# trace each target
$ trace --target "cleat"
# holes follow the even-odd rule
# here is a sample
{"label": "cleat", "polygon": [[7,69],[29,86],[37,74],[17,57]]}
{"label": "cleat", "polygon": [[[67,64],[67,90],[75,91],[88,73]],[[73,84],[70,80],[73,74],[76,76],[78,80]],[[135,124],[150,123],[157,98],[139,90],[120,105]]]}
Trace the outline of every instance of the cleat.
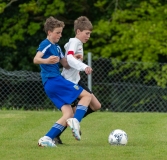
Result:
{"label": "cleat", "polygon": [[80,126],[79,121],[75,118],[69,118],[67,121],[67,125],[71,128],[73,135],[76,139],[77,140],[81,140],[80,131]]}
{"label": "cleat", "polygon": [[63,143],[59,136],[55,138],[53,139],[55,140],[53,140],[55,144],[63,144]]}
{"label": "cleat", "polygon": [[40,138],[38,142],[38,146],[43,147],[57,147],[54,142],[51,138],[47,137],[43,136],[45,137]]}

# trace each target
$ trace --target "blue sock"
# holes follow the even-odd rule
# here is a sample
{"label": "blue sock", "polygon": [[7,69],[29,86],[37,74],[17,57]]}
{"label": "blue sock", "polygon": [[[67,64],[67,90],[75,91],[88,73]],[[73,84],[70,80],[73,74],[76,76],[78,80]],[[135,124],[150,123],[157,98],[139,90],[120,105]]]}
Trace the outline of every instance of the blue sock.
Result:
{"label": "blue sock", "polygon": [[74,115],[74,119],[75,117],[80,123],[85,114],[88,108],[89,107],[86,107],[82,105],[77,105],[76,111]]}
{"label": "blue sock", "polygon": [[60,125],[62,124],[55,123],[50,130],[45,136],[47,136],[51,138],[52,139],[53,139],[63,131],[64,127],[65,126]]}

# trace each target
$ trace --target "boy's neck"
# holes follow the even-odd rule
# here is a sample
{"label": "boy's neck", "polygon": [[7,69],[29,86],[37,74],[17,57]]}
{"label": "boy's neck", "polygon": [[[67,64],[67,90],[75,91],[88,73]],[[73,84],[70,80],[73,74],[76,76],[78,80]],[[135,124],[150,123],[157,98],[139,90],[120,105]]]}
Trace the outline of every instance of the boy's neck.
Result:
{"label": "boy's neck", "polygon": [[75,38],[76,38],[82,42],[79,37],[75,36]]}
{"label": "boy's neck", "polygon": [[51,41],[47,35],[47,40],[53,44],[55,44],[52,40]]}

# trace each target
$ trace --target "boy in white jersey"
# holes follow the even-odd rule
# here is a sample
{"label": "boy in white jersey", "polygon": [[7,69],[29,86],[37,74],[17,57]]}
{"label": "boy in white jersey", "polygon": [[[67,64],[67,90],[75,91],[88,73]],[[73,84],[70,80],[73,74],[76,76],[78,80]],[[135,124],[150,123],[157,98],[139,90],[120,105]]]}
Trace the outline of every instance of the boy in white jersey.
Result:
{"label": "boy in white jersey", "polygon": [[[83,43],[86,43],[89,39],[93,28],[92,24],[87,17],[83,16],[81,16],[74,21],[74,26],[75,38],[70,38],[69,42],[66,43],[64,47],[65,47],[65,56],[67,59],[67,61],[71,68],[69,69],[63,68],[62,75],[64,78],[72,82],[77,84],[81,83],[83,84],[83,82],[81,80],[79,72],[82,71],[81,68],[83,64],[82,65],[77,61],[73,61],[75,60],[70,58],[74,55],[78,55],[78,59],[82,62],[84,53],[83,48]],[[92,99],[90,104],[90,108],[94,111],[98,110],[101,108],[101,104],[100,103],[94,95],[92,93]],[[85,63],[85,67],[88,67]],[[89,92],[91,92],[90,90]]]}
{"label": "boy in white jersey", "polygon": [[[77,84],[92,94],[92,98],[90,104],[86,113],[85,112],[85,116],[86,116],[91,113],[100,109],[101,107],[101,105],[97,98],[94,95],[89,89],[81,80],[79,72],[84,70],[82,69],[87,67],[90,67],[85,64],[81,63],[78,62],[80,61],[75,60],[73,56],[78,57],[78,59],[82,62],[84,53],[83,52],[83,43],[86,43],[89,39],[93,28],[92,24],[87,17],[83,16],[81,16],[74,21],[74,24],[75,38],[70,38],[69,42],[64,45],[66,52],[65,51],[65,56],[69,65],[71,68],[69,69],[63,68],[62,75],[64,78],[76,84]],[[61,145],[61,141],[59,137],[61,135],[57,136],[58,142],[59,144],[59,141]],[[76,102],[74,102],[74,106],[73,107],[76,105]]]}

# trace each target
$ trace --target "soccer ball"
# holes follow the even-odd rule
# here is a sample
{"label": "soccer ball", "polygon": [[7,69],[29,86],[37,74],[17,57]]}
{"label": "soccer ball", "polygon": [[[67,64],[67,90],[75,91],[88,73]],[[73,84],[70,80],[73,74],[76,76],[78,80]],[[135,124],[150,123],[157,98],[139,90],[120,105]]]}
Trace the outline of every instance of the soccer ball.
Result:
{"label": "soccer ball", "polygon": [[109,134],[108,141],[110,145],[126,145],[128,141],[128,137],[125,131],[124,131],[120,129],[116,129],[114,130]]}

